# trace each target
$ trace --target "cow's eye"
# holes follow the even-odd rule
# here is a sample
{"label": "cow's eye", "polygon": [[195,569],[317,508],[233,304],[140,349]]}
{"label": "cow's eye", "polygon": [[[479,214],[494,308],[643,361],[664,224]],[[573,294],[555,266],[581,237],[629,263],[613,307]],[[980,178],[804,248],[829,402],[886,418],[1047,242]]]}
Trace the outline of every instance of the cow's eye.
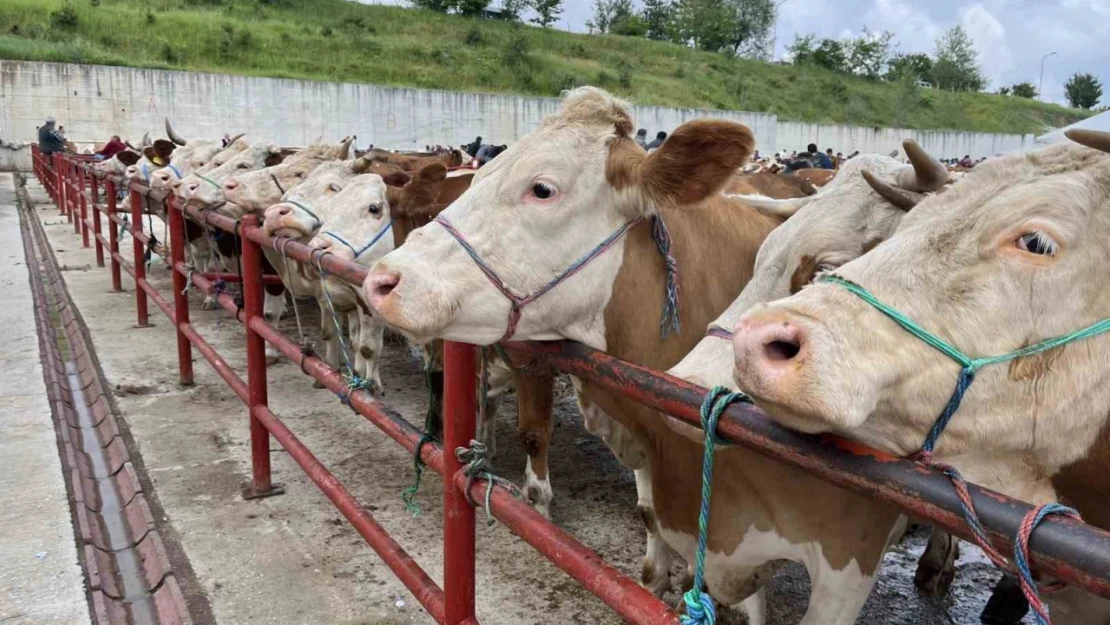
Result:
{"label": "cow's eye", "polygon": [[536,198],[542,200],[546,200],[554,197],[558,190],[551,184],[544,182],[535,182],[531,189],[531,194]]}
{"label": "cow's eye", "polygon": [[1020,249],[1032,254],[1054,257],[1058,250],[1058,243],[1044,232],[1038,231],[1033,231],[1024,234],[1018,238],[1015,244]]}
{"label": "cow's eye", "polygon": [[382,213],[382,208],[380,204],[370,204],[368,210],[371,215],[378,216]]}
{"label": "cow's eye", "polygon": [[239,169],[248,169],[249,165],[246,163],[241,163],[236,167]]}
{"label": "cow's eye", "polygon": [[837,264],[825,262],[818,265],[815,269],[813,279],[811,282],[822,275],[834,271],[838,266]]}
{"label": "cow's eye", "polygon": [[294,176],[295,178],[302,179],[304,178],[304,172],[298,172],[294,174]]}
{"label": "cow's eye", "polygon": [[342,190],[342,188],[339,184],[333,183],[331,183],[327,188],[328,192],[336,193]]}

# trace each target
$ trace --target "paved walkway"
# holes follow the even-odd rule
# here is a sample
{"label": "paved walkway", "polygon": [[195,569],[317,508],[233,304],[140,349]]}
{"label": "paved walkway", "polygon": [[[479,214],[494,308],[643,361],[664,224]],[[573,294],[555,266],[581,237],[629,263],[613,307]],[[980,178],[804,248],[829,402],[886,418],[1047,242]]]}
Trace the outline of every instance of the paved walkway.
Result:
{"label": "paved walkway", "polygon": [[31,290],[29,286],[15,198],[13,175],[0,173],[0,282],[4,305],[0,307],[0,460],[0,621],[3,625],[86,624],[90,622],[82,572],[78,564],[74,531],[40,361]]}

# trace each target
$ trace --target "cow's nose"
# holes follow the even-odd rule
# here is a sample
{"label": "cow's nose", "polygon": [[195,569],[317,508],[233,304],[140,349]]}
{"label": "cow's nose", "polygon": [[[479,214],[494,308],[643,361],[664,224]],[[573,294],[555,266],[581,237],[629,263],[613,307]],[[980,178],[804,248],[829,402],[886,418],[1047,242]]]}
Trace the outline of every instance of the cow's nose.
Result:
{"label": "cow's nose", "polygon": [[190,183],[186,186],[186,190],[191,193],[195,193],[199,187],[199,183],[193,182],[194,183]]}
{"label": "cow's nose", "polygon": [[789,368],[796,367],[806,349],[806,333],[799,325],[780,315],[742,319],[734,328],[734,351],[738,362],[743,361],[747,366],[761,369],[767,372],[781,372]]}
{"label": "cow's nose", "polygon": [[333,242],[330,238],[326,237],[318,237],[313,239],[310,243],[310,247],[322,250],[328,250],[333,247]]}
{"label": "cow's nose", "polygon": [[288,205],[280,205],[276,210],[277,215],[280,217],[285,217],[291,214],[292,210],[292,207]]}
{"label": "cow's nose", "polygon": [[368,276],[364,284],[364,290],[369,304],[372,308],[380,310],[382,306],[401,281],[402,276],[399,272],[384,270],[380,270],[372,273]]}
{"label": "cow's nose", "polygon": [[171,185],[174,190],[180,189],[182,182],[181,180],[175,180]]}
{"label": "cow's nose", "polygon": [[232,191],[236,189],[239,185],[238,181],[233,178],[224,183],[224,191]]}

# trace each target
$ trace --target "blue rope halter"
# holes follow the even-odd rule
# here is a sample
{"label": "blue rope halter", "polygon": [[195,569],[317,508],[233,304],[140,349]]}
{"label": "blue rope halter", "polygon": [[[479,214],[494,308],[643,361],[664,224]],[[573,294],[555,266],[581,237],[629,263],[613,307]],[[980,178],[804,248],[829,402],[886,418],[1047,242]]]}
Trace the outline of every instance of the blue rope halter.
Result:
{"label": "blue rope halter", "polygon": [[199,173],[194,173],[198,178],[211,185],[218,189],[223,188],[220,184],[205,176]]}
{"label": "blue rope halter", "polygon": [[316,222],[314,229],[323,226],[323,220],[306,205],[295,200],[289,199],[291,200],[285,200],[286,203],[291,204],[311,216]]}
{"label": "blue rope halter", "polygon": [[173,165],[169,164],[165,167],[171,170],[179,180],[183,178],[183,177],[180,171]]}
{"label": "blue rope halter", "polygon": [[357,249],[351,244],[338,234],[330,231],[321,234],[329,237],[344,245],[354,253],[354,258],[357,259],[359,255],[365,252],[374,246],[392,227],[393,221],[391,220],[367,243],[361,248]]}

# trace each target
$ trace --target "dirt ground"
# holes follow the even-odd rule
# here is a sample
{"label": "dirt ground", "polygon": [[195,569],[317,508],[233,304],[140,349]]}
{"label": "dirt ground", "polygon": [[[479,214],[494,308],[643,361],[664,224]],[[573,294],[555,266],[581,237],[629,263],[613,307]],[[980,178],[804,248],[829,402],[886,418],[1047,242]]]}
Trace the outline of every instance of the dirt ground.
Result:
{"label": "dirt ground", "polygon": [[[41,205],[39,211],[95,348],[133,442],[132,454],[153,485],[175,569],[193,573],[179,576],[198,624],[295,624],[380,625],[434,622],[291,460],[274,444],[274,477],[288,489],[284,496],[252,501],[239,497],[250,470],[246,409],[197,354],[195,388],[177,385],[175,341],[168,322],[151,303],[152,329],[135,329],[133,284],[124,274],[125,293],[111,293],[109,269],[95,268],[93,254],[51,206]],[[283,360],[269,368],[269,405],[436,580],[442,576],[440,482],[433,472],[425,479],[418,500],[425,513],[417,519],[405,512],[400,495],[413,479],[411,457],[325,390],[316,390],[295,364]],[[638,575],[643,533],[635,507],[634,481],[599,441],[584,430],[566,379],[559,386],[551,469],[556,497],[554,520],[628,575]],[[570,623],[618,623],[620,618],[499,524],[488,528],[480,519],[478,533],[478,617],[486,624]],[[920,598],[912,585],[913,570],[924,543],[924,532],[912,533],[890,554],[860,622],[875,625],[974,624],[998,575],[975,549],[965,546],[954,591],[946,602]],[[426,400],[420,363],[402,343],[390,343],[383,367],[384,401],[415,421],[423,414]],[[221,311],[202,311],[198,294],[189,296],[195,327],[245,376],[243,328]],[[792,567],[769,584],[770,624],[796,624],[806,609],[808,582],[801,567]],[[514,437],[515,403],[510,395],[501,412],[496,437],[495,471],[516,481],[522,476],[525,458]],[[160,265],[151,271],[149,280],[168,296],[170,292],[170,270]],[[308,327],[319,327],[314,303],[300,306]],[[290,337],[297,333],[291,314],[280,325]],[[674,605],[680,600],[676,587],[665,598]],[[722,619],[726,623],[744,622],[733,614]],[[156,235],[163,239],[162,225],[155,219]],[[124,244],[123,256],[130,259],[130,245]]]}

